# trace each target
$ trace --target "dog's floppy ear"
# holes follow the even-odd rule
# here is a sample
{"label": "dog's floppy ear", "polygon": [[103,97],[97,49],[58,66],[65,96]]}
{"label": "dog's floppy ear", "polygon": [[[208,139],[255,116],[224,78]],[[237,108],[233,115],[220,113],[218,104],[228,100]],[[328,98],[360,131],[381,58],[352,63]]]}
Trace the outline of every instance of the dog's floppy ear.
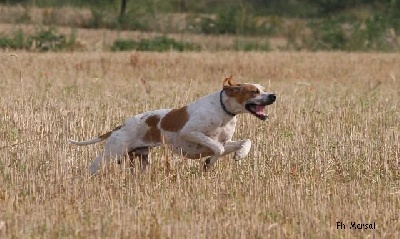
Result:
{"label": "dog's floppy ear", "polygon": [[226,78],[225,79],[223,82],[223,89],[228,96],[232,96],[236,93],[240,92],[241,89],[240,84],[237,84],[232,80],[233,76],[231,75],[230,77]]}
{"label": "dog's floppy ear", "polygon": [[231,76],[228,77],[224,79],[223,83],[223,87],[228,86],[233,86],[237,84],[232,80],[233,78],[232,74]]}

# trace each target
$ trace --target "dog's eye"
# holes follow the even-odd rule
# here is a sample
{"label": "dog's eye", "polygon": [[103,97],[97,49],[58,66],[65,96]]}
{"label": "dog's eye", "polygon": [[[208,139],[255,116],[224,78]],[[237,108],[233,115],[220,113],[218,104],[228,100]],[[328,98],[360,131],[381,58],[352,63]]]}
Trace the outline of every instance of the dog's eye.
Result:
{"label": "dog's eye", "polygon": [[254,94],[260,94],[260,91],[259,90],[255,90],[251,92]]}

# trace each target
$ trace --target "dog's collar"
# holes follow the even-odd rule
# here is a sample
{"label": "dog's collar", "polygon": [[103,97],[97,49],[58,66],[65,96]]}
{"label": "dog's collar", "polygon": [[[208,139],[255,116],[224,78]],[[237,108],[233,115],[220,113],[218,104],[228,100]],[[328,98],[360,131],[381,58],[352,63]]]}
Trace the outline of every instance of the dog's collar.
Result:
{"label": "dog's collar", "polygon": [[221,90],[220,95],[220,102],[221,106],[225,113],[233,117],[237,115],[227,110],[222,100],[222,96],[223,90]]}

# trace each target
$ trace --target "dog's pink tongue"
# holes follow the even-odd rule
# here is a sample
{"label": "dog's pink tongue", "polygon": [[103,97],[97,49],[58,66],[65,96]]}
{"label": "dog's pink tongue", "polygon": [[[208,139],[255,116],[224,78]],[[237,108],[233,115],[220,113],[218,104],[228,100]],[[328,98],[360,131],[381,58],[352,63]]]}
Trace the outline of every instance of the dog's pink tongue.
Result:
{"label": "dog's pink tongue", "polygon": [[264,112],[265,106],[256,105],[256,113],[258,114],[262,114],[263,116]]}

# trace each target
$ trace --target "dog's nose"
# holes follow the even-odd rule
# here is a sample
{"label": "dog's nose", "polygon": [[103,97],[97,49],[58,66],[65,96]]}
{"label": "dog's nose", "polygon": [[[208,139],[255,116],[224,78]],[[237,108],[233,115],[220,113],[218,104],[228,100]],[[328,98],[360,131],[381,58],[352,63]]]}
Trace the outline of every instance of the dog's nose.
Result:
{"label": "dog's nose", "polygon": [[268,99],[272,102],[274,102],[276,99],[276,95],[274,94],[269,94]]}

